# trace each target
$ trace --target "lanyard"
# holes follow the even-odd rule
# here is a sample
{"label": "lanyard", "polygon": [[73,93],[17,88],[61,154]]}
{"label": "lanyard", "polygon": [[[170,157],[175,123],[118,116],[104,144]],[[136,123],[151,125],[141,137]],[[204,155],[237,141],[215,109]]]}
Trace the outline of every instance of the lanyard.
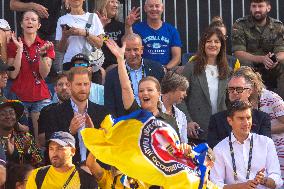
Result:
{"label": "lanyard", "polygon": [[[234,152],[231,139],[231,133],[229,136],[229,143],[231,156],[232,160],[234,175],[234,179],[235,181],[238,180],[237,176],[236,165],[234,156]],[[251,169],[252,154],[253,144],[253,135],[251,136],[250,145],[249,156],[248,165],[246,179],[249,179],[249,177]]]}

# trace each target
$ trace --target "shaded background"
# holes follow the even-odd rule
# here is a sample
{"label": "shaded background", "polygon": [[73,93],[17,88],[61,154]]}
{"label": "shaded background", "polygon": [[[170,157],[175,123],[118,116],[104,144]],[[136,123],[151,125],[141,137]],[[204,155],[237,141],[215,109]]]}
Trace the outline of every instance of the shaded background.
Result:
{"label": "shaded background", "polygon": [[[228,53],[231,53],[231,42],[230,38],[232,25],[235,20],[245,15],[249,14],[249,4],[250,0],[163,0],[165,7],[165,11],[163,16],[163,20],[168,22],[177,27],[183,43],[182,51],[183,53],[190,52],[195,52],[197,48],[199,39],[201,34],[208,25],[212,17],[217,16],[221,16],[223,19],[228,29]],[[15,25],[17,25],[15,12],[9,10],[9,0],[1,0],[0,9],[0,18],[6,19],[10,24],[13,30],[15,30]],[[270,0],[272,7],[270,14],[271,17],[284,21],[284,12],[279,10],[284,10],[284,0]],[[128,11],[133,7],[142,6],[146,0],[120,0],[121,6],[121,18],[124,18]],[[95,0],[85,0],[85,8],[91,12],[95,6]],[[145,18],[143,10],[141,19]]]}

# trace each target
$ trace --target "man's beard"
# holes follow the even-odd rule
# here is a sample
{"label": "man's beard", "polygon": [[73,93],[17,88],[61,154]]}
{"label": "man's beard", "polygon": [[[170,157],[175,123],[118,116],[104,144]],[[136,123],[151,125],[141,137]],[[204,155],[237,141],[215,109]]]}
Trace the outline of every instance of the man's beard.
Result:
{"label": "man's beard", "polygon": [[58,93],[57,95],[58,99],[62,102],[64,102],[70,99],[71,95],[70,94],[65,92],[66,93]]}
{"label": "man's beard", "polygon": [[262,14],[260,13],[259,12],[259,16],[255,16],[256,14],[255,12],[253,16],[253,14],[251,14],[253,19],[255,19],[253,20],[259,23],[263,21],[267,18],[267,12]]}
{"label": "man's beard", "polygon": [[82,93],[72,93],[72,97],[76,100],[80,102],[83,102],[89,98],[90,92],[86,94],[84,94],[86,96],[84,98],[80,97],[80,94],[82,94]]}
{"label": "man's beard", "polygon": [[58,160],[56,162],[52,161],[52,157],[50,160],[51,164],[56,168],[61,168],[64,164],[64,160],[62,161],[63,160],[57,157]]}

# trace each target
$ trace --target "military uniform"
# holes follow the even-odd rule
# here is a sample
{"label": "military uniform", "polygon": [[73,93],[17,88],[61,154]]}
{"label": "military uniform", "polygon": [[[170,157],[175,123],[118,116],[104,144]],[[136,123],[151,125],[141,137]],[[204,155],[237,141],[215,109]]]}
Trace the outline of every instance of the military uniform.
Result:
{"label": "military uniform", "polygon": [[[267,16],[267,24],[262,27],[256,25],[251,15],[238,19],[234,24],[232,34],[232,44],[233,52],[238,51],[244,51],[250,53],[254,55],[265,55],[269,53],[269,52],[273,53],[284,52],[284,27],[282,22]],[[284,78],[283,74],[284,61],[280,62],[274,69],[270,70],[265,69],[264,65],[260,63],[256,63],[243,60],[241,60],[241,65],[247,65],[252,66],[261,73],[263,78],[264,82],[268,89],[273,90],[277,88],[279,89],[282,88],[282,98],[284,95]],[[279,80],[282,79],[282,81]]]}

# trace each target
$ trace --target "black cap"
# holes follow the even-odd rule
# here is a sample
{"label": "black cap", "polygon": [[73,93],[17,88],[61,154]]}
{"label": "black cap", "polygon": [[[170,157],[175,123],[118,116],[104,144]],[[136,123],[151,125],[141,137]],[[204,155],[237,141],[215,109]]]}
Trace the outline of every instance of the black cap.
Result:
{"label": "black cap", "polygon": [[54,132],[49,140],[50,141],[56,142],[57,143],[62,146],[67,146],[69,145],[73,147],[74,149],[75,147],[75,139],[70,133],[61,131],[57,131],[59,132]]}
{"label": "black cap", "polygon": [[7,64],[1,59],[0,60],[0,72],[3,71],[1,72],[6,71],[13,71],[16,69],[12,66],[10,66]]}
{"label": "black cap", "polygon": [[[81,53],[78,54],[72,57],[71,62],[70,62],[63,64],[63,70],[67,71],[71,69],[72,67],[81,66],[86,67],[90,67],[90,64],[89,59],[85,54]],[[75,63],[77,62],[75,61],[81,61],[79,62]]]}

